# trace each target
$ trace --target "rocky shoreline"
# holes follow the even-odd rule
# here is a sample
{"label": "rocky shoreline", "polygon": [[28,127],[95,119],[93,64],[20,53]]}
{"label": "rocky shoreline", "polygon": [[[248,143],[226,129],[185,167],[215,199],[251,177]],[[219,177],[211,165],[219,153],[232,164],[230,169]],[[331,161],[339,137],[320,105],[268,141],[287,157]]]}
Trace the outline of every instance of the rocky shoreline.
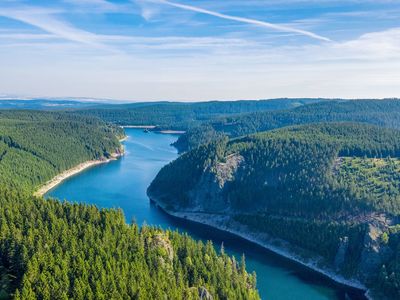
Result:
{"label": "rocky shoreline", "polygon": [[219,230],[227,232],[254,243],[264,248],[284,257],[296,262],[321,274],[340,284],[353,288],[365,291],[364,295],[367,299],[372,300],[371,292],[366,286],[356,279],[348,279],[338,274],[331,269],[321,266],[319,258],[310,259],[306,259],[295,252],[292,246],[285,241],[271,238],[267,235],[251,231],[244,226],[233,220],[228,216],[205,213],[191,212],[177,212],[166,209],[166,208],[152,197],[150,200],[166,213],[174,217],[213,227]]}

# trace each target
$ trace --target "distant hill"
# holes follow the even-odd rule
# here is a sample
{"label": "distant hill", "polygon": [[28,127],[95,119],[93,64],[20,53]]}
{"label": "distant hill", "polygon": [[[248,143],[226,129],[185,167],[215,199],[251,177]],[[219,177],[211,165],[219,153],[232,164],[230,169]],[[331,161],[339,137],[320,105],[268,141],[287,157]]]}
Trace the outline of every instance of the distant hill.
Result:
{"label": "distant hill", "polygon": [[220,101],[196,102],[192,103],[174,102],[143,102],[113,105],[101,105],[84,109],[75,110],[74,113],[99,117],[105,121],[120,125],[153,125],[157,126],[156,130],[170,129],[181,130],[185,130],[217,118],[253,112],[289,109],[321,101],[323,99],[282,99],[260,100]]}
{"label": "distant hill", "polygon": [[271,111],[260,111],[244,114],[217,118],[190,129],[183,135],[179,139],[175,144],[180,152],[196,148],[200,145],[219,138],[222,136],[237,137],[249,134],[287,126],[305,124],[319,122],[343,122],[341,121],[369,123],[391,128],[400,128],[400,100],[396,99],[389,100],[363,100],[351,100],[345,101],[341,100],[321,101],[317,103],[312,103],[291,109]]}
{"label": "distant hill", "polygon": [[95,102],[97,101],[86,101],[70,100],[48,99],[34,99],[30,100],[20,99],[0,99],[0,109],[9,109],[32,110],[57,110],[74,109],[91,107],[99,105],[102,105],[101,101]]}
{"label": "distant hill", "polygon": [[119,125],[156,125],[155,131],[166,129],[185,130],[202,124],[207,121],[222,117],[260,111],[267,111],[289,109],[321,101],[323,99],[306,99],[301,98],[297,99],[244,100],[232,101],[183,102],[171,102],[167,101],[123,103],[114,104],[110,101],[98,99],[85,100],[53,99],[34,99],[30,100],[18,99],[8,99],[0,100],[0,109],[39,110],[46,110],[53,111],[66,110],[72,113],[87,116],[97,117],[107,122]]}

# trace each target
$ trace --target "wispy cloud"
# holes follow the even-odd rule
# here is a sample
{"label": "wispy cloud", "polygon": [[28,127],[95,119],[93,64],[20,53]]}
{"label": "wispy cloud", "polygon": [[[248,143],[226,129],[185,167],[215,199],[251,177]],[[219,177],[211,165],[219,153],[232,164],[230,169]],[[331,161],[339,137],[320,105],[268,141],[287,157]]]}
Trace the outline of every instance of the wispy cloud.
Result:
{"label": "wispy cloud", "polygon": [[122,4],[117,4],[104,0],[62,0],[66,3],[72,4],[76,7],[86,9],[83,11],[87,13],[94,12],[126,12],[127,8],[127,6]]}
{"label": "wispy cloud", "polygon": [[[377,61],[379,59],[391,60],[392,59],[400,59],[400,27],[396,28],[392,28],[384,31],[367,33],[362,35],[356,39],[340,43],[335,45],[334,49],[341,50],[342,53],[352,54],[353,58],[364,59],[364,58]],[[340,51],[338,51],[338,57],[340,57]]]}
{"label": "wispy cloud", "polygon": [[99,42],[98,36],[96,34],[80,29],[65,21],[57,17],[57,14],[63,11],[55,10],[27,7],[20,9],[0,9],[0,16],[16,20],[30,25],[40,29],[57,37],[60,38],[71,41],[89,45],[110,50],[113,50],[105,45]]}
{"label": "wispy cloud", "polygon": [[23,33],[11,31],[0,31],[0,41],[19,40],[23,41],[32,40],[45,40],[56,39],[57,37],[51,34],[41,34]]}
{"label": "wispy cloud", "polygon": [[188,5],[178,3],[164,0],[147,0],[148,2],[159,3],[186,10],[213,16],[218,18],[236,21],[238,22],[250,24],[266,28],[283,32],[287,32],[300,34],[306,36],[319,40],[328,42],[331,41],[329,38],[319,35],[310,31],[303,30],[283,25],[266,22],[253,19],[235,16],[224,14],[217,12],[204,9],[199,7]]}
{"label": "wispy cloud", "polygon": [[147,21],[151,21],[155,16],[159,14],[160,10],[159,8],[151,4],[149,4],[149,2],[145,0],[136,0],[136,4],[138,4],[140,8],[141,11],[140,12],[141,17]]}
{"label": "wispy cloud", "polygon": [[54,15],[57,11],[50,10],[46,9],[26,8],[27,9],[4,9],[0,10],[0,16],[16,20],[33,26],[41,29],[49,33],[55,34],[57,36],[73,41],[83,43],[90,43],[88,44],[96,43],[95,36],[92,34],[86,31],[78,29],[75,27],[54,17]]}
{"label": "wispy cloud", "polygon": [[[0,93],[18,93],[54,96],[68,95],[132,99],[171,99],[188,100],[284,97],[388,97],[400,95],[400,28],[395,17],[400,9],[399,4],[383,6],[378,11],[373,0],[245,0],[201,0],[64,0],[48,1],[0,0],[0,15],[12,20],[2,19],[0,33]],[[249,30],[249,24],[261,30]],[[117,52],[108,51],[109,48],[121,50]],[[141,16],[151,21],[145,23]],[[199,21],[202,25],[192,25]],[[363,5],[367,1],[371,6]]]}

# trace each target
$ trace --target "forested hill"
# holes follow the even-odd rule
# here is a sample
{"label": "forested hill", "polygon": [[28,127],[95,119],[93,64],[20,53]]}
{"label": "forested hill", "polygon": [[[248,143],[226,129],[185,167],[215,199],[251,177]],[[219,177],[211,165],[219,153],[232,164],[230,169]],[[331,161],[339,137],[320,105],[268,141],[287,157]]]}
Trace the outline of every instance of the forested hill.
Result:
{"label": "forested hill", "polygon": [[89,159],[100,159],[121,148],[117,138],[123,137],[123,131],[96,118],[60,113],[25,111],[0,111],[0,299],[104,299],[260,299],[256,290],[255,276],[246,272],[244,258],[241,263],[226,255],[222,249],[218,254],[211,243],[196,242],[186,235],[145,226],[139,228],[137,224],[127,225],[121,210],[98,209],[94,206],[56,201],[32,196],[33,189],[61,171]]}
{"label": "forested hill", "polygon": [[400,298],[400,224],[400,175],[400,131],[375,126],[352,123],[323,123],[284,128],[231,140],[223,138],[188,152],[161,170],[148,189],[149,197],[171,212],[200,215],[209,220],[216,216],[229,216],[223,226],[233,229],[246,227],[245,232],[255,235],[264,242],[276,238],[289,242],[304,257],[322,257],[319,264],[342,275],[357,278],[390,300]]}
{"label": "forested hill", "polygon": [[90,100],[86,99],[78,100],[72,100],[50,99],[0,99],[0,109],[4,109],[27,110],[38,110],[51,111],[71,109],[79,109],[102,105],[100,104],[101,100]]}
{"label": "forested hill", "polygon": [[205,121],[224,116],[260,111],[268,111],[285,109],[289,109],[307,104],[315,103],[323,99],[301,99],[282,99],[260,100],[224,101],[197,102],[193,103],[165,102],[158,102],[138,103],[111,105],[103,105],[93,108],[75,110],[74,113],[99,117],[103,120],[112,123],[120,125],[157,125],[156,130],[168,129],[185,130],[194,126],[202,124]]}
{"label": "forested hill", "polygon": [[91,117],[76,116],[64,113],[28,111],[14,111],[0,110],[0,184],[26,190],[31,191],[61,172],[88,160],[107,158],[113,153],[120,151],[120,145],[118,138],[124,135],[122,129],[113,125],[109,125],[98,119]]}
{"label": "forested hill", "polygon": [[185,134],[181,136],[175,145],[180,152],[188,150],[226,135],[233,137],[279,128],[286,126],[320,122],[339,122],[343,121],[368,123],[393,128],[400,128],[400,100],[395,99],[393,100],[363,100],[341,101],[323,101],[316,103],[303,106],[289,110],[282,110],[266,112],[258,112],[233,116],[229,116],[212,120],[200,126],[189,129]]}
{"label": "forested hill", "polygon": [[57,201],[40,199],[18,194],[16,191],[3,190],[0,186],[0,297],[6,300],[10,294],[13,299],[74,299],[78,300],[91,299],[101,300],[116,299],[247,299],[259,299],[255,286],[255,276],[246,273],[244,263],[238,263],[224,253],[217,253],[212,244],[197,242],[188,236],[145,226],[140,228],[135,224],[127,225],[121,211],[100,209],[93,206],[64,203]]}

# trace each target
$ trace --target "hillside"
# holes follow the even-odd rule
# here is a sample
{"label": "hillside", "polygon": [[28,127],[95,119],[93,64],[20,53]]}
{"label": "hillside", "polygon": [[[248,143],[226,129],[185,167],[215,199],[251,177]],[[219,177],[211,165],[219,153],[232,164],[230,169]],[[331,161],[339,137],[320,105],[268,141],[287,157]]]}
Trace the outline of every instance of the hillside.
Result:
{"label": "hillside", "polygon": [[103,105],[93,108],[75,110],[74,113],[98,117],[107,122],[122,125],[156,125],[155,130],[169,129],[184,130],[201,124],[206,121],[216,118],[226,116],[259,111],[268,111],[285,109],[289,109],[311,103],[316,103],[322,99],[272,99],[270,100],[257,100],[225,101],[195,102],[194,103],[164,102],[135,103],[114,105]]}
{"label": "hillside", "polygon": [[30,100],[22,99],[4,99],[0,98],[0,109],[4,109],[27,110],[40,110],[51,111],[73,109],[79,109],[102,105],[100,104],[101,100],[91,100],[87,99],[77,100],[72,100],[50,99],[28,99]]}
{"label": "hillside", "polygon": [[186,151],[197,147],[202,144],[207,143],[220,137],[226,135],[230,137],[237,137],[248,134],[270,130],[287,126],[323,122],[358,122],[367,123],[392,128],[400,128],[400,100],[394,99],[392,100],[379,100],[323,101],[302,106],[293,109],[272,111],[268,112],[259,112],[223,117],[211,120],[199,126],[190,129],[183,135],[179,139],[175,144],[180,152]]}
{"label": "hillside", "polygon": [[59,173],[83,162],[89,160],[108,158],[113,153],[120,151],[120,144],[118,138],[124,135],[123,131],[118,127],[107,124],[95,118],[70,115],[63,113],[57,113],[30,111],[14,111],[0,110],[0,184],[30,191],[36,188]]}
{"label": "hillside", "polygon": [[94,118],[61,113],[26,111],[0,111],[0,293],[0,299],[200,299],[211,299],[260,299],[256,290],[255,276],[246,273],[244,262],[239,263],[223,252],[217,253],[213,245],[195,241],[189,236],[146,226],[140,227],[135,224],[128,225],[121,210],[98,209],[94,206],[48,200],[32,196],[34,190],[57,173],[88,159],[102,159],[121,149],[118,140],[124,134],[121,129]]}
{"label": "hillside", "polygon": [[57,201],[40,199],[21,195],[17,192],[0,189],[0,279],[1,283],[0,296],[4,298],[13,293],[13,299],[180,299],[199,299],[201,295],[212,295],[213,299],[259,299],[255,286],[255,277],[246,273],[243,267],[225,254],[217,254],[211,243],[205,244],[195,241],[186,235],[144,226],[140,229],[137,224],[127,225],[121,211],[111,210],[100,210],[93,206],[64,203]]}
{"label": "hillside", "polygon": [[275,248],[287,250],[304,263],[315,261],[315,268],[358,280],[389,299],[399,298],[400,270],[398,264],[400,252],[399,220],[400,210],[400,182],[396,173],[400,160],[400,131],[375,126],[351,123],[327,123],[289,127],[230,140],[223,138],[190,151],[162,169],[152,183],[148,190],[149,197],[171,214],[182,216],[246,235],[263,244],[272,244]]}

